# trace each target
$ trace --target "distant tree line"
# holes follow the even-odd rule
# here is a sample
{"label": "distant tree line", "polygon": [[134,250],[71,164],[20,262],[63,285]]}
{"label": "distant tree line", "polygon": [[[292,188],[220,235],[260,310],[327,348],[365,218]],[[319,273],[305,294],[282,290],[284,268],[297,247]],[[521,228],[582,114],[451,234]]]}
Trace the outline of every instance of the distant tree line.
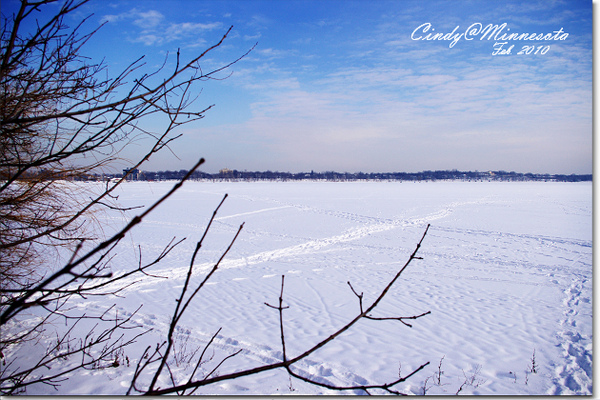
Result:
{"label": "distant tree line", "polygon": [[[235,181],[288,181],[305,180],[328,181],[428,181],[449,180],[472,181],[537,181],[560,182],[573,182],[592,181],[592,174],[542,174],[509,172],[505,171],[487,171],[429,170],[418,172],[378,172],[372,173],[358,172],[354,173],[329,171],[323,172],[302,172],[296,173],[273,171],[243,171],[224,169],[215,174],[199,171],[194,171],[190,178],[194,180]],[[159,171],[155,172],[134,170],[124,170],[123,174],[103,175],[92,175],[89,179],[102,179],[121,178],[125,173],[129,173],[127,180],[155,181],[178,180],[187,174],[188,170],[170,171]]]}

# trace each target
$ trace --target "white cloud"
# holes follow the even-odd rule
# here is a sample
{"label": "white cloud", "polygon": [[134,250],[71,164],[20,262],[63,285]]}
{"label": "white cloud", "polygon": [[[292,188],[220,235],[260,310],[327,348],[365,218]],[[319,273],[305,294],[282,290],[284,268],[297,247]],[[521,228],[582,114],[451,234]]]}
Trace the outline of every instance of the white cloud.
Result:
{"label": "white cloud", "polygon": [[223,26],[221,22],[211,23],[196,23],[184,22],[186,23],[170,24],[165,31],[165,35],[166,41],[172,41],[182,39],[182,38],[200,34],[205,31],[208,31],[221,28]]}
{"label": "white cloud", "polygon": [[133,20],[133,23],[137,26],[146,29],[152,28],[158,25],[164,18],[161,12],[154,10],[140,11],[137,7],[126,12],[118,14],[105,15],[101,18],[101,22],[105,22],[114,23],[126,20]]}
{"label": "white cloud", "polygon": [[111,23],[115,23],[123,19],[123,16],[121,15],[105,15],[101,18],[100,23],[107,23],[105,22]]}
{"label": "white cloud", "polygon": [[163,38],[157,35],[153,34],[139,34],[134,40],[134,42],[137,42],[142,43],[147,46],[151,46],[156,45],[162,43],[163,39]]}
{"label": "white cloud", "polygon": [[204,32],[222,28],[223,24],[220,22],[200,23],[196,22],[168,23],[165,21],[165,17],[161,12],[154,10],[143,11],[136,8],[129,11],[113,15],[104,15],[101,20],[103,22],[115,23],[123,21],[131,21],[134,26],[141,28],[131,40],[135,43],[142,43],[148,46],[158,45],[163,43],[177,41],[186,40],[188,47],[196,47],[204,45],[206,43],[204,39],[200,37]]}
{"label": "white cloud", "polygon": [[251,17],[247,23],[248,26],[258,28],[264,28],[269,25],[271,24],[271,20],[263,15],[256,14]]}
{"label": "white cloud", "polygon": [[[550,52],[538,57],[491,57],[491,43],[461,41],[452,49],[445,43],[411,41],[409,32],[424,21],[414,21],[414,14],[406,13],[385,16],[377,23],[361,30],[347,30],[343,35],[331,34],[344,25],[349,29],[352,21],[336,21],[335,29],[330,20],[314,20],[307,31],[286,30],[285,40],[276,37],[279,22],[262,16],[245,17],[249,24],[270,29],[239,39],[248,40],[264,37],[264,43],[234,68],[235,74],[225,82],[228,87],[235,87],[236,101],[243,102],[248,120],[235,119],[236,126],[225,120],[211,126],[211,132],[227,133],[227,145],[240,150],[236,155],[246,163],[229,166],[239,168],[252,168],[252,158],[240,143],[252,143],[262,169],[310,170],[317,169],[377,170],[381,171],[435,169],[510,169],[525,172],[585,172],[590,157],[592,137],[591,52],[584,40],[552,45]],[[190,23],[167,25],[163,22],[139,38],[148,44],[162,40],[191,40],[195,32],[207,30],[208,26]],[[446,6],[439,9],[440,30],[466,24],[463,20],[441,14],[454,7]],[[492,13],[483,12],[472,20],[496,20],[515,11],[496,10]],[[307,44],[312,45],[308,52],[294,48]],[[522,7],[542,7],[542,1]],[[518,20],[510,19],[516,30]],[[119,16],[106,16],[116,21]]]}
{"label": "white cloud", "polygon": [[258,33],[254,35],[245,35],[243,36],[244,40],[249,41],[253,41],[257,40],[262,36],[261,33]]}
{"label": "white cloud", "polygon": [[[252,104],[252,117],[240,130],[270,145],[271,156],[288,165],[288,169],[348,167],[362,165],[362,170],[407,170],[440,168],[479,169],[483,168],[531,171],[536,164],[537,172],[582,171],[578,161],[588,157],[580,151],[591,145],[591,98],[587,81],[568,81],[541,75],[525,65],[475,65],[471,67],[431,69],[443,73],[425,73],[421,70],[384,67],[370,68],[356,67],[341,69],[313,82],[304,82],[292,77],[276,82],[257,78],[254,87],[265,98]],[[248,71],[245,82],[252,82],[253,71]],[[551,164],[560,163],[561,169]],[[362,162],[356,162],[359,154]]]}
{"label": "white cloud", "polygon": [[150,29],[155,27],[159,25],[165,17],[159,12],[154,10],[145,11],[141,11],[135,10],[133,14],[136,14],[135,19],[133,22],[136,25],[144,29]]}
{"label": "white cloud", "polygon": [[264,49],[259,49],[255,50],[257,53],[269,59],[278,58],[280,58],[286,56],[290,54],[290,52],[285,50],[280,50],[272,48],[266,48]]}

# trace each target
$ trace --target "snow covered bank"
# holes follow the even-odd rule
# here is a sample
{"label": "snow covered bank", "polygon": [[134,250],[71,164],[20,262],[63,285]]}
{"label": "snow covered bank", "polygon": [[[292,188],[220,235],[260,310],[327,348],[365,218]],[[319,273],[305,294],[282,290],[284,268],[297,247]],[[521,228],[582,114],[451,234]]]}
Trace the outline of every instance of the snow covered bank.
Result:
{"label": "snow covered bank", "polygon": [[[127,390],[136,362],[146,346],[161,342],[193,249],[214,208],[226,192],[230,195],[218,215],[197,262],[198,278],[212,266],[243,221],[245,226],[232,251],[180,325],[179,338],[190,349],[204,344],[222,326],[215,343],[216,358],[242,349],[242,353],[220,367],[224,373],[281,359],[278,313],[263,302],[275,303],[281,287],[281,275],[286,275],[286,321],[288,352],[295,356],[331,333],[357,314],[358,303],[347,281],[369,301],[402,266],[429,222],[431,226],[420,253],[424,260],[413,262],[378,310],[377,315],[414,315],[431,310],[431,314],[413,322],[411,329],[396,321],[361,321],[357,326],[298,365],[300,372],[340,386],[391,381],[430,360],[430,365],[397,388],[409,394],[592,394],[592,183],[427,182],[421,183],[373,182],[330,183],[326,182],[190,182],[145,220],[122,245],[113,267],[115,273],[135,263],[139,243],[145,258],[157,255],[173,236],[190,238],[151,272],[170,279],[147,278],[126,290],[124,299],[90,299],[82,306],[93,308],[116,303],[121,313],[130,313],[143,303],[138,322],[155,330],[125,352],[132,365],[76,373],[57,390],[42,386],[29,388],[26,394],[122,394]],[[334,392],[289,379],[285,371],[274,371],[200,389],[197,394],[317,394]],[[130,182],[121,187],[118,199],[126,206],[148,204],[171,188],[171,183]],[[123,224],[127,217],[115,212],[101,216],[107,233]],[[183,358],[173,374],[192,370]]]}

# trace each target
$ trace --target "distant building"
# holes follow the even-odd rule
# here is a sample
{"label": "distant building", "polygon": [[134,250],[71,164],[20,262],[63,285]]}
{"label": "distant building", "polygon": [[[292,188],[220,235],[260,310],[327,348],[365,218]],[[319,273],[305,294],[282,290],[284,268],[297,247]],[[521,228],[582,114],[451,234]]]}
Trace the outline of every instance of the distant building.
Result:
{"label": "distant building", "polygon": [[140,172],[139,169],[133,169],[129,168],[131,169],[123,169],[123,176],[127,176],[126,179],[126,180],[131,181],[135,181],[139,180],[140,176]]}
{"label": "distant building", "polygon": [[233,170],[231,170],[227,168],[224,168],[219,171],[219,175],[222,177],[233,177]]}

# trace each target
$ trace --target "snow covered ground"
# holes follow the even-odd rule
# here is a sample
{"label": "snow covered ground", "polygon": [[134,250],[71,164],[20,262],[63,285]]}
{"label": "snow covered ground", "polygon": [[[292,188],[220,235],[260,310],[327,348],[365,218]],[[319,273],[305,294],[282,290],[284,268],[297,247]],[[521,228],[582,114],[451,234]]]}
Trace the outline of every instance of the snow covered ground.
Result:
{"label": "snow covered ground", "polygon": [[[127,390],[136,362],[146,346],[162,341],[192,252],[212,212],[225,193],[229,193],[197,260],[197,279],[201,279],[225,249],[241,223],[246,222],[242,233],[220,268],[182,320],[177,334],[180,345],[190,349],[203,345],[222,326],[214,346],[215,360],[241,349],[241,353],[220,367],[221,374],[281,360],[278,312],[263,303],[277,304],[281,285],[281,275],[285,275],[284,313],[288,354],[294,357],[324,338],[358,314],[358,302],[347,281],[370,302],[406,261],[428,224],[432,224],[420,251],[423,260],[414,260],[374,314],[378,316],[411,316],[431,310],[431,314],[410,322],[412,329],[396,321],[360,321],[356,326],[297,365],[298,372],[338,386],[390,382],[428,361],[430,365],[396,388],[410,394],[592,394],[592,183],[426,182],[190,182],[151,215],[122,243],[113,268],[115,272],[135,264],[139,244],[145,259],[157,255],[173,236],[189,238],[150,272],[169,279],[147,278],[126,290],[124,299],[90,299],[83,306],[91,310],[115,303],[122,314],[131,312],[143,304],[136,321],[155,330],[126,351],[132,365],[76,373],[57,390],[43,386],[30,387],[26,394],[122,394]],[[277,370],[203,388],[196,394],[339,394],[289,378],[285,371]],[[149,204],[167,191],[173,183],[129,182],[118,191],[122,205]],[[116,212],[100,215],[106,234],[122,226],[127,217]],[[183,358],[172,370],[181,379],[191,367]]]}

